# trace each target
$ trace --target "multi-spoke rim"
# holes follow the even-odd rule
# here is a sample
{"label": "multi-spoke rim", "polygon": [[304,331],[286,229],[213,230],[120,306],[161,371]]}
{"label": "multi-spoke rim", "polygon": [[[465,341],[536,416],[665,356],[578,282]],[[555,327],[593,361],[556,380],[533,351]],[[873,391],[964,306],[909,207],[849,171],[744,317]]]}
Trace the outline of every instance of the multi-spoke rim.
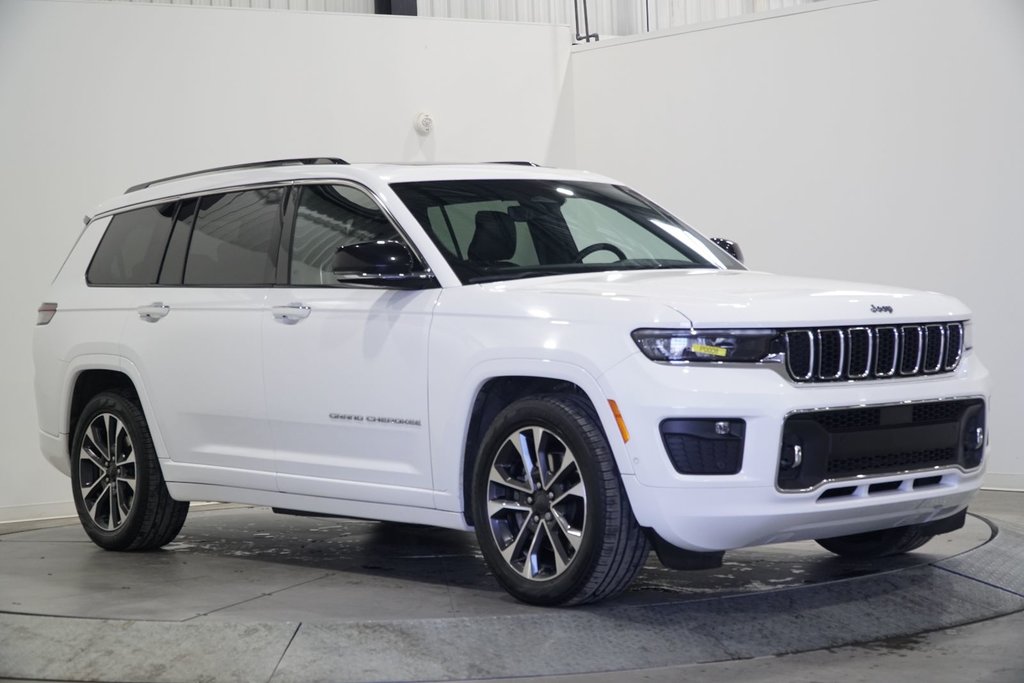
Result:
{"label": "multi-spoke rim", "polygon": [[85,431],[79,455],[78,469],[80,494],[87,514],[98,527],[106,531],[115,531],[124,525],[134,504],[137,485],[136,462],[132,440],[124,423],[116,416],[110,413],[102,413],[91,420]]}
{"label": "multi-spoke rim", "polygon": [[562,575],[572,563],[580,549],[587,516],[587,494],[577,460],[563,440],[550,430],[539,426],[528,426],[516,430],[502,443],[491,465],[487,490],[487,511],[491,533],[506,563],[523,578],[536,581],[546,581]]}

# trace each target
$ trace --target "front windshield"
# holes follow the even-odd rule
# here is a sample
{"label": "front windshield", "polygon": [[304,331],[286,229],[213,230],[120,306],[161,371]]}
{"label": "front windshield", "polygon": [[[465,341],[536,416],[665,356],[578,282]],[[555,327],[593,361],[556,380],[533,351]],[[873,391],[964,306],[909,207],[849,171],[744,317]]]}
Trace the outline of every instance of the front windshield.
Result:
{"label": "front windshield", "polygon": [[432,238],[462,282],[472,283],[560,274],[617,270],[743,268],[708,240],[626,188],[605,183],[544,180],[451,180],[441,181],[394,183],[392,188]]}

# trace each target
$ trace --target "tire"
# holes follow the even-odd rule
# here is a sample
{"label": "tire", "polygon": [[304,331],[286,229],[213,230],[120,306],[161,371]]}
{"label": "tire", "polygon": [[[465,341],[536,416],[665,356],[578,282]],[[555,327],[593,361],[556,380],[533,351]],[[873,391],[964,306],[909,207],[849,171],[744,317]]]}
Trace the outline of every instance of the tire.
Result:
{"label": "tire", "polygon": [[816,540],[820,546],[841,557],[853,559],[872,559],[903,554],[914,550],[922,546],[933,538],[934,534],[923,532],[918,524],[890,529]]}
{"label": "tire", "polygon": [[[534,605],[576,605],[608,598],[625,590],[642,567],[649,553],[648,542],[633,514],[606,439],[589,404],[571,395],[529,397],[512,403],[497,415],[484,437],[473,471],[472,508],[476,534],[484,558],[499,583],[515,598]],[[521,455],[525,444],[527,458]]]}
{"label": "tire", "polygon": [[145,418],[135,398],[129,392],[112,390],[98,394],[87,403],[75,427],[71,456],[71,475],[74,501],[83,528],[94,543],[107,550],[131,551],[156,549],[172,541],[181,529],[187,515],[189,504],[173,500],[168,493]]}

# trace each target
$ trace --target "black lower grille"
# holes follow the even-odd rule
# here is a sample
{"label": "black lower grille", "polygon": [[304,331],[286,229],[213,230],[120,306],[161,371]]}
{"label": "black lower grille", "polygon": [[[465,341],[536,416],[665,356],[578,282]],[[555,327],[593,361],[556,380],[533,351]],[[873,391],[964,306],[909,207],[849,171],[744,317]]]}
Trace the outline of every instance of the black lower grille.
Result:
{"label": "black lower grille", "polygon": [[890,325],[786,330],[783,334],[785,344],[786,366],[791,378],[799,382],[820,382],[875,379],[902,377],[951,372],[958,366],[963,350],[963,322],[905,325]]}
{"label": "black lower grille", "polygon": [[864,474],[897,472],[936,466],[956,464],[957,460],[956,448],[943,448],[895,452],[882,454],[829,459],[827,470],[830,479]]}
{"label": "black lower grille", "polygon": [[739,473],[742,466],[745,426],[744,420],[728,419],[671,419],[661,422],[661,432],[666,451],[676,471],[682,474],[705,475],[729,475]]}
{"label": "black lower grille", "polygon": [[979,466],[983,455],[985,436],[985,406],[982,398],[807,412],[790,416],[785,422],[777,483],[784,490],[810,489],[825,481],[868,475],[880,475],[956,465],[968,469]]}

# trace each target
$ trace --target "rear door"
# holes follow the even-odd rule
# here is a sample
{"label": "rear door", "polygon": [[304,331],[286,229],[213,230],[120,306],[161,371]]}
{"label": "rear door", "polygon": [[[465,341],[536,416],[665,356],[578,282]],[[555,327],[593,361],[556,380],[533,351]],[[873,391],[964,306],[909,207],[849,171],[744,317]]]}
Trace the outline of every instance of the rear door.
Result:
{"label": "rear door", "polygon": [[136,292],[136,315],[128,317],[123,336],[123,355],[138,368],[171,460],[163,469],[168,480],[274,490],[274,451],[267,417],[262,367],[261,320],[267,304],[268,290],[275,280],[286,190],[277,186],[209,195],[180,202],[156,286]]}

